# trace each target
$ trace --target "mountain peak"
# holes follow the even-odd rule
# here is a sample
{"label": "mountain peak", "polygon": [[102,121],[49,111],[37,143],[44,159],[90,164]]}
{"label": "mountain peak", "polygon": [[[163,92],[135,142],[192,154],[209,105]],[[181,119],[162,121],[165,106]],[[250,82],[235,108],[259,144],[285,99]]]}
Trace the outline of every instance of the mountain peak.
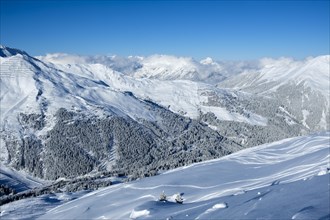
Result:
{"label": "mountain peak", "polygon": [[18,54],[29,56],[26,52],[15,48],[5,47],[7,46],[0,45],[0,57],[9,57],[14,56]]}
{"label": "mountain peak", "polygon": [[205,65],[209,65],[214,63],[213,59],[210,57],[208,57],[200,61],[200,63]]}

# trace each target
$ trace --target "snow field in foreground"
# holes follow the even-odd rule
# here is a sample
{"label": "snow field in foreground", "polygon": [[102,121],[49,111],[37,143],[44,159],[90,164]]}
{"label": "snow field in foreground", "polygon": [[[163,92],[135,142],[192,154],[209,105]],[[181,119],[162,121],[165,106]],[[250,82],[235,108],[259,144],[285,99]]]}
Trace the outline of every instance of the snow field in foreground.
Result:
{"label": "snow field in foreground", "polygon": [[[249,219],[253,218],[278,219],[302,219],[318,219],[329,216],[329,176],[328,172],[329,164],[329,131],[316,135],[293,138],[244,150],[220,159],[200,163],[176,169],[157,176],[128,183],[115,185],[93,192],[75,200],[64,204],[53,209],[46,213],[41,219],[67,219],[80,218],[96,219],[100,218],[117,219],[141,218],[146,219],[172,218],[177,219],[209,219],[230,218]],[[178,193],[183,194],[184,201],[183,205],[173,202],[171,197]],[[158,197],[163,190],[170,200],[166,202],[157,201]]]}

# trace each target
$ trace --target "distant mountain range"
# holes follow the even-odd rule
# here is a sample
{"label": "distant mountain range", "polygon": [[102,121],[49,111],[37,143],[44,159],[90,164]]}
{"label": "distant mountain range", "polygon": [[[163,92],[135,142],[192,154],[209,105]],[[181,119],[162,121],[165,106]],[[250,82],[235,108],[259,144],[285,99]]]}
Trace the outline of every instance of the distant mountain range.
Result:
{"label": "distant mountain range", "polygon": [[1,80],[1,161],[7,165],[45,179],[71,178],[87,174],[108,173],[124,175],[134,178],[154,175],[165,170],[192,163],[220,157],[248,147],[322,130],[329,130],[329,70],[330,56],[321,56],[300,61],[284,58],[276,59],[264,59],[253,62],[217,62],[207,58],[199,62],[191,58],[156,55],[148,57],[82,56],[63,54],[51,54],[41,57],[32,57],[23,51],[2,46],[0,47]]}

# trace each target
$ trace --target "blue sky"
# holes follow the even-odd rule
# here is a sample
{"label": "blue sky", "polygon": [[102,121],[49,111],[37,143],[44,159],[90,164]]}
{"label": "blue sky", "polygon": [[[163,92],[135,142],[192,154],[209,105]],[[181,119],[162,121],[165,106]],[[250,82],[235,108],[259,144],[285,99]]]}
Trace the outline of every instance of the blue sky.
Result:
{"label": "blue sky", "polygon": [[200,59],[209,56],[219,60],[242,60],[284,56],[299,59],[309,56],[329,54],[329,0],[324,1],[210,1],[118,1],[96,0],[92,1],[74,0],[1,0],[1,25],[0,40],[3,45],[22,49],[33,55],[43,55],[47,53],[61,52],[88,55],[110,55],[115,54],[123,56],[136,55],[166,54],[180,56],[188,56]]}

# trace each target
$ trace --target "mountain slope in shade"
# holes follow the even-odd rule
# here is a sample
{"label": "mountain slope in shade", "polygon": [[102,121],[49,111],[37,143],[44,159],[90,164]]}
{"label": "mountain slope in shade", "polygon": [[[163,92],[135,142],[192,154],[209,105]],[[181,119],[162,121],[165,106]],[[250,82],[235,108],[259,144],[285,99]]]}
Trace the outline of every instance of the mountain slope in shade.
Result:
{"label": "mountain slope in shade", "polygon": [[[40,215],[39,219],[167,219],[259,219],[328,219],[330,214],[329,205],[329,149],[330,133],[326,132],[307,136],[292,138],[244,150],[216,160],[207,161],[169,171],[157,176],[127,183],[118,184],[77,197],[72,195],[76,199],[71,201],[70,195],[66,194],[49,195],[49,199],[44,196],[24,201],[19,201],[4,205],[2,210],[4,218],[22,218],[22,212],[14,211],[12,207],[20,207],[25,217],[29,216],[34,218]],[[183,204],[178,204],[173,201],[177,193],[182,193],[184,200]],[[167,196],[168,202],[156,201],[163,190]],[[34,203],[39,204],[36,210],[27,209],[24,207],[32,207]],[[66,204],[63,198],[69,201]]]}
{"label": "mountain slope in shade", "polygon": [[0,183],[7,186],[12,186],[10,187],[16,191],[14,192],[20,192],[37,187],[42,186],[42,185],[47,183],[47,181],[44,181],[40,179],[34,178],[29,175],[26,173],[17,171],[8,167],[1,165],[0,170]]}
{"label": "mountain slope in shade", "polygon": [[0,57],[8,57],[13,56],[18,54],[25,55],[29,55],[26,52],[18,49],[6,47],[2,45],[0,45]]}

